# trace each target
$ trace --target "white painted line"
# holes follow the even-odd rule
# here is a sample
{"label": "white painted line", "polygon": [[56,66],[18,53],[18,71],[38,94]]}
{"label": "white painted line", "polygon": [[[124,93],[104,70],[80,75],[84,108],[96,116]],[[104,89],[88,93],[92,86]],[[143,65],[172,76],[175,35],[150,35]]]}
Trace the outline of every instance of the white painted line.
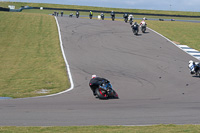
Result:
{"label": "white painted line", "polygon": [[200,53],[190,53],[188,54],[195,55],[200,55]]}
{"label": "white painted line", "polygon": [[194,49],[187,49],[184,51],[189,52],[200,52]]}
{"label": "white painted line", "polygon": [[189,47],[186,45],[177,45],[180,47]]}
{"label": "white painted line", "polygon": [[[172,41],[166,37],[159,33],[150,28],[146,27],[149,29],[159,35],[164,38],[168,41],[175,45],[176,46],[180,49],[194,58],[195,58],[199,60],[200,60],[200,58],[198,57],[196,57],[192,55],[187,52],[188,50],[192,50],[190,49],[185,49],[185,50],[180,47],[178,47],[180,46],[176,44]],[[189,48],[186,44],[184,47],[188,47]]]}
{"label": "white painted line", "polygon": [[62,39],[60,31],[60,28],[57,18],[55,17],[56,22],[58,30],[59,36],[60,45],[62,53],[66,66],[70,82],[71,86],[70,88],[64,91],[54,94],[42,96],[33,97],[25,98],[18,98],[14,100],[22,99],[26,99],[39,98],[43,98],[47,97],[56,96],[61,94],[66,93],[74,89],[74,85],[70,69],[68,62],[66,58],[66,57],[63,46]]}

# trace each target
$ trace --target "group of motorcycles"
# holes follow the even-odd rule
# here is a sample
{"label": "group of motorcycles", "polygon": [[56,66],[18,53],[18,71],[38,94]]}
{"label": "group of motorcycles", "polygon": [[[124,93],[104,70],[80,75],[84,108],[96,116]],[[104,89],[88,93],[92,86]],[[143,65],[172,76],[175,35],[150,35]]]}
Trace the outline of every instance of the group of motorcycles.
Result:
{"label": "group of motorcycles", "polygon": [[[141,23],[139,27],[139,25],[136,21],[133,25],[131,25],[132,30],[134,34],[134,35],[138,35],[139,29],[140,26],[142,32],[145,33],[146,31],[146,23]],[[130,24],[132,23],[131,21]]]}
{"label": "group of motorcycles", "polygon": [[142,32],[145,33],[146,29],[146,25],[147,25],[145,21],[143,21],[147,18],[143,18],[143,20],[140,24],[140,25],[136,22],[135,21],[133,25],[133,15],[130,14],[129,16],[126,12],[123,16],[124,18],[124,22],[127,23],[129,19],[129,22],[131,26],[132,30],[134,34],[134,35],[138,35],[139,29],[140,26]]}
{"label": "group of motorcycles", "polygon": [[[133,23],[133,15],[128,15],[126,12],[123,16],[125,22],[126,24],[129,20],[130,26],[131,24],[132,32],[135,34],[133,35],[138,35],[139,29],[140,26],[142,32],[145,33],[146,31],[146,25],[147,25],[144,21],[146,19],[143,19],[143,23],[141,21],[140,25],[136,22]],[[111,14],[111,18],[113,22],[115,19],[115,14],[112,10],[110,16]],[[90,11],[89,16],[90,19],[92,19],[93,15],[92,11]],[[101,13],[100,16],[103,21],[105,17],[103,13]],[[79,11],[77,11],[76,14],[76,18],[79,18]],[[73,13],[72,13],[68,16],[71,17],[73,16]]]}

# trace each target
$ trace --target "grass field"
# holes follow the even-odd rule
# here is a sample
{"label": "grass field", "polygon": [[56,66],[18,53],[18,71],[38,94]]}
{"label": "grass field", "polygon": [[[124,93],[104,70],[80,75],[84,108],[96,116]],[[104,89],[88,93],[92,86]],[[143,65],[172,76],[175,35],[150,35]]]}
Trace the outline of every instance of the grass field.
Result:
{"label": "grass field", "polygon": [[178,42],[181,44],[190,46],[190,47],[200,51],[200,40],[199,35],[200,27],[200,23],[196,23],[182,22],[178,22],[174,21],[170,22],[164,21],[147,21],[149,27],[154,30],[160,33],[166,37],[173,41]]}
{"label": "grass field", "polygon": [[46,15],[38,14],[16,13],[10,13],[0,12],[0,35],[1,33],[0,42],[0,97],[10,97],[14,98],[25,97],[31,97],[45,94],[40,91],[44,90],[48,92],[45,95],[54,93],[62,91],[68,89],[70,85],[69,84],[65,67],[64,61],[61,54],[56,23],[54,17]]}
{"label": "grass field", "polygon": [[0,132],[3,133],[199,133],[200,131],[200,126],[198,125],[156,125],[152,126],[83,126],[77,127],[79,126],[59,127],[0,127]]}

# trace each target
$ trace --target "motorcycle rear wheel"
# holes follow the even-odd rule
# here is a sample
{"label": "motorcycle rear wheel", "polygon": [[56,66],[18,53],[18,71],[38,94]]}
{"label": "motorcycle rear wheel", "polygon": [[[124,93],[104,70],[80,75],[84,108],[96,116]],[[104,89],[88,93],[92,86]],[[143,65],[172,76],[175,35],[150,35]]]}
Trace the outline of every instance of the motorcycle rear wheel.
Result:
{"label": "motorcycle rear wheel", "polygon": [[99,99],[107,99],[108,98],[108,94],[104,93],[106,92],[102,90],[103,89],[97,88],[95,91]]}

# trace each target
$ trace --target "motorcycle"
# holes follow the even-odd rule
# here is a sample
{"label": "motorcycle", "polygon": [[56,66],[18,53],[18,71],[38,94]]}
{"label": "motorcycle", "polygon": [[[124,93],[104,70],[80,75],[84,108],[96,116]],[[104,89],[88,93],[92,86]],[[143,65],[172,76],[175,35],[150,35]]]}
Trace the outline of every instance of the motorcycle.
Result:
{"label": "motorcycle", "polygon": [[104,14],[101,14],[101,19],[104,20]]}
{"label": "motorcycle", "polygon": [[129,21],[130,25],[132,25],[133,21],[133,19],[131,17]]}
{"label": "motorcycle", "polygon": [[76,12],[76,18],[79,18],[79,12]]}
{"label": "motorcycle", "polygon": [[115,16],[113,14],[111,17],[112,21],[114,21],[115,20]]}
{"label": "motorcycle", "polygon": [[128,21],[128,17],[125,17],[124,20],[126,24]]}
{"label": "motorcycle", "polygon": [[113,98],[118,99],[119,98],[118,95],[113,89],[111,84],[107,82],[105,82],[100,85],[99,86],[95,91],[96,94],[99,99],[104,99]]}
{"label": "motorcycle", "polygon": [[89,14],[89,18],[92,19],[93,15],[91,14]]}
{"label": "motorcycle", "polygon": [[188,69],[189,67],[191,75],[194,75],[195,73],[195,75],[200,77],[200,63],[198,62],[189,62]]}
{"label": "motorcycle", "polygon": [[71,19],[73,17],[73,13],[72,12],[69,16]]}
{"label": "motorcycle", "polygon": [[133,23],[135,24],[131,26],[132,28],[132,32],[133,30],[134,35],[138,35],[139,29],[139,25],[137,23]]}
{"label": "motorcycle", "polygon": [[144,34],[146,30],[146,24],[141,24],[141,30]]}

